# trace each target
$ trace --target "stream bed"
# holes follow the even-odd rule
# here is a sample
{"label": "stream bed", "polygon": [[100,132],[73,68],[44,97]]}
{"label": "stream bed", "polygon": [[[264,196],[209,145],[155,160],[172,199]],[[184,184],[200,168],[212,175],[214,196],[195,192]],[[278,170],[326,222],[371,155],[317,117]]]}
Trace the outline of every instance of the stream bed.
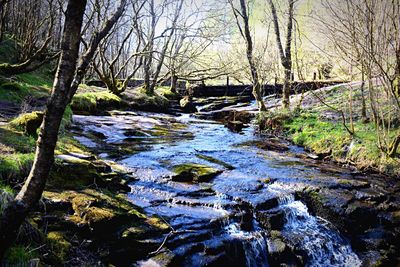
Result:
{"label": "stream bed", "polygon": [[[131,172],[135,179],[130,185],[129,199],[136,205],[142,207],[146,213],[161,216],[171,227],[171,233],[160,239],[160,249],[148,258],[135,263],[138,266],[158,266],[171,256],[170,265],[191,266],[274,266],[284,263],[290,266],[361,266],[362,262],[350,245],[349,241],[329,222],[319,217],[311,215],[306,205],[298,198],[296,193],[314,185],[347,178],[348,174],[324,172],[317,168],[303,163],[296,155],[303,152],[301,148],[289,145],[289,150],[285,152],[270,151],[259,148],[252,143],[260,139],[252,127],[245,128],[241,133],[233,133],[221,123],[194,118],[188,115],[175,116],[162,114],[139,112],[113,112],[111,116],[74,116],[74,123],[81,129],[75,131],[77,140],[96,151],[104,159],[112,160],[124,166]],[[206,165],[222,172],[209,182],[189,183],[173,181],[174,166],[187,163]],[[210,158],[218,160],[210,162]]]}

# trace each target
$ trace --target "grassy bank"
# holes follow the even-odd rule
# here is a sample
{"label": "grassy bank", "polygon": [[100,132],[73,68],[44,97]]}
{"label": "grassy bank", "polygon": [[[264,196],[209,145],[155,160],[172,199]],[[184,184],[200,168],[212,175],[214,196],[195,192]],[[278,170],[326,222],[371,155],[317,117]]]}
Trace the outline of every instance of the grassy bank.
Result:
{"label": "grassy bank", "polygon": [[[351,164],[361,170],[371,169],[383,173],[396,176],[400,175],[400,161],[398,157],[389,157],[378,149],[378,139],[374,123],[363,123],[357,120],[354,124],[354,135],[349,134],[343,124],[339,121],[334,121],[326,119],[320,112],[307,111],[295,112],[285,112],[277,110],[273,112],[261,114],[258,119],[259,126],[266,131],[277,130],[293,141],[294,144],[301,146],[318,155],[322,158],[327,157],[337,162],[344,164]],[[400,131],[397,129],[393,129],[390,134],[394,137]]]}

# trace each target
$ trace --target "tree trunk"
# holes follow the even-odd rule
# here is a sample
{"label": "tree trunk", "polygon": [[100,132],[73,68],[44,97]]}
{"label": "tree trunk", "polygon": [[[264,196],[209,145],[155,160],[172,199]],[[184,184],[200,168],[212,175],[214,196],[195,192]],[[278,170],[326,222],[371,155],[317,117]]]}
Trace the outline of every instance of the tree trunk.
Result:
{"label": "tree trunk", "polygon": [[171,77],[171,82],[170,91],[173,93],[177,93],[177,91],[178,77],[173,71]]}
{"label": "tree trunk", "polygon": [[291,70],[289,69],[285,69],[285,76],[282,93],[282,104],[283,108],[289,108],[290,104],[290,100],[291,84]]}
{"label": "tree trunk", "polygon": [[362,62],[362,67],[361,74],[362,76],[360,90],[361,90],[362,106],[361,112],[362,122],[366,123],[367,121],[366,107],[365,90],[365,76],[364,69],[364,65]]}
{"label": "tree trunk", "polygon": [[265,111],[267,110],[264,103],[262,96],[262,89],[261,85],[259,81],[259,77],[257,68],[253,58],[253,44],[250,32],[249,21],[245,0],[240,0],[241,11],[244,25],[244,36],[246,41],[247,47],[247,57],[250,67],[252,79],[253,87],[253,94],[256,100],[258,105],[259,111]]}
{"label": "tree trunk", "polygon": [[286,109],[290,107],[291,75],[292,64],[291,53],[292,35],[293,27],[294,5],[294,0],[288,0],[288,13],[289,15],[287,25],[287,32],[285,50],[283,48],[280,32],[279,23],[277,15],[275,6],[273,0],[269,0],[270,5],[273,19],[273,23],[276,37],[277,44],[281,60],[281,63],[284,69],[285,74],[284,77],[284,82],[282,94],[282,106]]}
{"label": "tree trunk", "polygon": [[8,204],[0,220],[0,258],[2,259],[6,250],[14,242],[20,226],[28,213],[40,199],[54,159],[54,151],[57,141],[59,128],[65,108],[68,103],[68,92],[74,77],[77,61],[79,55],[80,33],[86,4],[86,0],[69,0],[65,16],[65,23],[62,44],[62,53],[57,73],[55,77],[52,94],[49,100],[41,127],[36,149],[35,159],[30,173],[22,189],[13,201]]}

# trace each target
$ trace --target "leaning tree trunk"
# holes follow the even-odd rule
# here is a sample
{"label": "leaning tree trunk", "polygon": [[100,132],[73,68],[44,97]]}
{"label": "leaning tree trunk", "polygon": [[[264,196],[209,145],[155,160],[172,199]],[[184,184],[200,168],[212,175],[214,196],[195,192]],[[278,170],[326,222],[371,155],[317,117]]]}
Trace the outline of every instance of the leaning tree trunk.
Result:
{"label": "leaning tree trunk", "polygon": [[63,115],[65,109],[68,103],[68,92],[74,77],[77,61],[79,54],[80,35],[85,8],[86,4],[86,0],[69,0],[65,16],[65,23],[62,44],[62,52],[56,76],[54,81],[53,90],[47,106],[41,127],[36,149],[35,159],[30,173],[23,187],[15,199],[8,204],[0,219],[0,258],[2,259],[6,250],[14,241],[17,235],[20,226],[28,213],[40,199],[54,159],[54,151],[57,141],[59,128]]}

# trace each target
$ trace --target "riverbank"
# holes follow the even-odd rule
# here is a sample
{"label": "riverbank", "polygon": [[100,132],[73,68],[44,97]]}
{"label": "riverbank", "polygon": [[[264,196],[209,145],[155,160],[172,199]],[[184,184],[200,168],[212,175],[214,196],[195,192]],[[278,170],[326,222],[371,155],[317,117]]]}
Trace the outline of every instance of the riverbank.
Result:
{"label": "riverbank", "polygon": [[[276,99],[267,100],[267,106],[274,106],[271,111],[258,116],[258,125],[261,130],[266,132],[284,136],[297,145],[304,147],[318,159],[332,160],[340,165],[355,166],[359,171],[373,172],[391,176],[395,179],[400,177],[400,160],[399,156],[400,148],[393,156],[389,156],[379,149],[379,138],[388,144],[400,133],[396,123],[396,118],[392,123],[392,127],[389,132],[382,133],[376,130],[376,126],[372,121],[372,112],[367,101],[366,106],[367,119],[361,117],[361,94],[359,84],[355,83],[351,88],[353,97],[352,109],[347,105],[350,86],[346,85],[328,87],[312,92],[307,92],[304,96],[296,95],[291,97],[293,105],[297,105],[299,100],[303,99],[301,108],[294,111],[284,111],[279,108],[279,104]],[[349,130],[355,132],[350,135]],[[344,115],[346,122],[342,121]],[[384,133],[387,137],[385,141]],[[368,94],[368,91],[363,93]]]}

